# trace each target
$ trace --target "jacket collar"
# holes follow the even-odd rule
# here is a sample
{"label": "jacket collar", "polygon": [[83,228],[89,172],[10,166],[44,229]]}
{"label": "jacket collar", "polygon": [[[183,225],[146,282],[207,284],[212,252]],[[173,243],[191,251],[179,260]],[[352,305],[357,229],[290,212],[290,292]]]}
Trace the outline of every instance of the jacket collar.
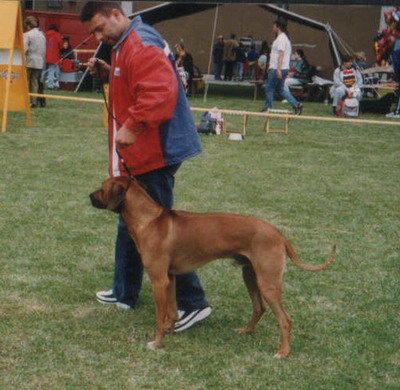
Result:
{"label": "jacket collar", "polygon": [[124,32],[117,43],[113,46],[113,50],[117,50],[122,44],[128,35],[131,31],[136,29],[142,22],[142,20],[140,16],[135,16],[131,21],[128,27]]}

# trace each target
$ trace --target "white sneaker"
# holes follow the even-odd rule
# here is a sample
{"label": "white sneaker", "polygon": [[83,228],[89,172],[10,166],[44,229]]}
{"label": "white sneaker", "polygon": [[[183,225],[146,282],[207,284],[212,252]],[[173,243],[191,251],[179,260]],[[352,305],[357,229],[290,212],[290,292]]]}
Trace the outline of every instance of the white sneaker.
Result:
{"label": "white sneaker", "polygon": [[96,297],[97,299],[100,303],[109,304],[113,304],[117,303],[117,299],[115,297],[113,293],[113,289],[105,291],[100,291],[96,293]]}
{"label": "white sneaker", "polygon": [[126,310],[131,309],[133,308],[129,305],[125,303],[119,302],[117,302],[116,305],[118,308]]}
{"label": "white sneaker", "polygon": [[133,307],[128,304],[120,302],[118,302],[113,293],[113,289],[105,291],[100,291],[96,293],[96,297],[98,301],[99,302],[103,304],[115,304],[118,308],[123,309],[130,309]]}
{"label": "white sneaker", "polygon": [[191,311],[178,311],[179,320],[176,323],[174,332],[179,332],[189,328],[198,322],[206,318],[210,315],[212,311],[211,307],[208,306],[202,309]]}
{"label": "white sneaker", "polygon": [[387,116],[385,117],[390,118],[396,118],[396,119],[400,118],[400,114],[397,114],[393,112],[385,115]]}

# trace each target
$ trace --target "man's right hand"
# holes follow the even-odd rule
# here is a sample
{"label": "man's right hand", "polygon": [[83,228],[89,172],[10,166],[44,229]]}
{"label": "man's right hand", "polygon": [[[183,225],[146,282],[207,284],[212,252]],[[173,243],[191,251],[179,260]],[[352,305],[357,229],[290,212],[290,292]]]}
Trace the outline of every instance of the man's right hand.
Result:
{"label": "man's right hand", "polygon": [[127,129],[126,127],[122,126],[117,132],[116,139],[115,137],[116,146],[118,149],[122,149],[131,145],[135,143],[137,138],[135,133]]}
{"label": "man's right hand", "polygon": [[109,74],[111,68],[109,64],[107,64],[104,60],[93,57],[89,59],[87,63],[86,63],[82,65],[87,66],[89,71],[90,75],[102,78],[107,78]]}

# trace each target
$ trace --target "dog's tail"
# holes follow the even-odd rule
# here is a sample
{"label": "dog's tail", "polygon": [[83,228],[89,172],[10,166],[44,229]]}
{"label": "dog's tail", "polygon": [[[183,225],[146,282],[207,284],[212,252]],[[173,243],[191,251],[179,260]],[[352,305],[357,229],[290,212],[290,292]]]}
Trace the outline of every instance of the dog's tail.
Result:
{"label": "dog's tail", "polygon": [[334,245],[333,246],[332,250],[328,258],[325,263],[318,265],[312,265],[306,264],[300,261],[290,243],[286,240],[285,244],[286,252],[287,254],[294,263],[296,265],[300,268],[304,269],[304,270],[316,272],[316,271],[320,271],[328,267],[329,265],[334,259],[336,252],[336,244]]}

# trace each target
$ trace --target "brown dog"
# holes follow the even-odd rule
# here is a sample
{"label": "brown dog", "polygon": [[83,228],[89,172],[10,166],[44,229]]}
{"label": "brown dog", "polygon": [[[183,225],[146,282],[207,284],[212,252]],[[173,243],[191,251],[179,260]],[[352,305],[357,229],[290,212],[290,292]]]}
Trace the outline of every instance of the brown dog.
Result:
{"label": "brown dog", "polygon": [[265,311],[264,298],[277,318],[281,332],[281,345],[275,357],[287,357],[290,352],[290,343],[291,321],[283,308],[281,299],[282,283],[286,253],[299,268],[311,271],[319,271],[325,268],[333,261],[336,250],[335,245],[328,259],[323,265],[307,265],[300,261],[288,241],[274,226],[255,218],[225,213],[193,213],[164,209],[154,201],[150,197],[136,180],[125,177],[107,179],[100,189],[92,193],[90,197],[94,207],[105,209],[120,213],[141,255],[143,265],[149,276],[152,286],[156,307],[156,327],[155,340],[147,345],[151,348],[161,347],[164,335],[173,331],[177,316],[175,289],[175,275],[190,272],[215,259],[233,257],[242,267],[243,278],[252,301],[253,309],[252,317],[246,327],[236,330],[242,333],[251,333]]}

